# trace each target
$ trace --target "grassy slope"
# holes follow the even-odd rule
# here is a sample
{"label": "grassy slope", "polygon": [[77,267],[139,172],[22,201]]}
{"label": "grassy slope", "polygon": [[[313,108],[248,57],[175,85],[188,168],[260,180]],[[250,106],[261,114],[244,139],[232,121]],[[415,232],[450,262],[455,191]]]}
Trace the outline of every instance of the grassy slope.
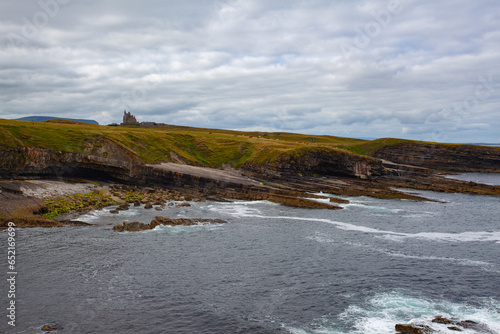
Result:
{"label": "grassy slope", "polygon": [[[390,146],[402,143],[412,143],[424,145],[434,145],[450,147],[480,147],[482,146],[474,145],[460,144],[442,143],[422,141],[411,140],[392,138],[381,138],[374,140],[370,141],[366,141],[363,143],[359,143],[352,145],[348,146],[345,148],[357,154],[367,155],[371,155],[377,150],[385,146]],[[500,149],[496,147],[490,147],[488,148]]]}
{"label": "grassy slope", "polygon": [[30,146],[50,149],[54,151],[71,152],[83,152],[86,141],[104,138],[112,140],[133,152],[146,163],[156,163],[166,161],[174,161],[171,155],[172,151],[181,159],[189,163],[212,167],[219,167],[224,163],[228,163],[234,166],[239,166],[245,163],[259,164],[272,161],[282,153],[295,154],[312,149],[324,149],[343,150],[347,147],[367,142],[363,140],[329,136],[319,136],[288,133],[245,132],[184,127],[158,127],[152,128],[130,127],[115,127],[95,125],[70,121],[53,120],[40,123],[8,120],[0,119],[0,145],[11,146]]}

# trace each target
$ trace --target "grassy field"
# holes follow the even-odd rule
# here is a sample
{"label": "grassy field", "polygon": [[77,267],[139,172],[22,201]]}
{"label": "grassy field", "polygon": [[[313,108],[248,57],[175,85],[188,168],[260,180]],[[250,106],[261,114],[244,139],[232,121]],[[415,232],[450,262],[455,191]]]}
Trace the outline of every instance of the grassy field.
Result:
{"label": "grassy field", "polygon": [[104,139],[111,140],[138,156],[145,163],[156,163],[182,160],[186,163],[210,167],[220,167],[223,163],[238,167],[245,163],[256,165],[272,162],[282,154],[294,156],[312,150],[341,150],[350,154],[369,155],[379,148],[404,142],[443,145],[456,145],[454,144],[442,144],[391,138],[383,138],[370,141],[357,139],[331,136],[307,135],[282,132],[247,132],[175,126],[153,127],[115,126],[103,126],[64,120],[50,120],[41,123],[0,119],[0,146],[24,146],[45,148],[58,152],[83,152],[89,144],[96,145]]}
{"label": "grassy field", "polygon": [[330,136],[303,135],[299,134],[279,132],[274,133],[258,132],[245,132],[172,126],[146,128],[142,127],[104,126],[61,120],[52,120],[41,123],[0,119],[0,145],[7,146],[26,146],[44,148],[64,152],[84,152],[85,146],[105,138],[111,140],[137,155],[144,163],[156,163],[170,161],[174,161],[178,158],[188,163],[212,167],[218,167],[226,163],[237,167],[244,163],[259,164],[270,162],[283,153],[292,153],[312,149],[320,149],[346,150],[350,147],[363,144],[364,140]]}

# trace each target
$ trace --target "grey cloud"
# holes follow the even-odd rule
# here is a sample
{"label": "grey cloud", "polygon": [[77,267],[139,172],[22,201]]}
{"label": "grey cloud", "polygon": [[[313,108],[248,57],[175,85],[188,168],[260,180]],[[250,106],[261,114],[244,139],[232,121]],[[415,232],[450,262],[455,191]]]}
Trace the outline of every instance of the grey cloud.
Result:
{"label": "grey cloud", "polygon": [[[235,0],[171,1],[119,1],[109,0],[61,3],[58,12],[23,44],[13,43],[12,34],[21,36],[27,20],[33,22],[34,15],[43,10],[36,1],[0,2],[0,117],[12,118],[34,114],[52,114],[59,117],[79,117],[83,114],[91,116],[103,124],[119,121],[124,108],[130,109],[141,119],[185,125],[226,128],[279,130],[364,137],[386,136],[433,140],[437,133],[451,141],[497,141],[500,72],[497,65],[500,54],[500,6],[497,1],[487,0],[477,3],[461,1],[400,0],[400,11],[390,16],[389,22],[377,23],[377,15],[388,12],[391,1],[247,1]],[[378,24],[380,29],[371,35],[366,46],[356,47],[350,57],[346,57],[341,46],[354,41]],[[482,77],[493,77],[492,91],[481,89],[481,99],[473,100]],[[474,101],[474,109],[456,112],[454,105]],[[55,3],[60,0],[42,0],[46,3]]]}

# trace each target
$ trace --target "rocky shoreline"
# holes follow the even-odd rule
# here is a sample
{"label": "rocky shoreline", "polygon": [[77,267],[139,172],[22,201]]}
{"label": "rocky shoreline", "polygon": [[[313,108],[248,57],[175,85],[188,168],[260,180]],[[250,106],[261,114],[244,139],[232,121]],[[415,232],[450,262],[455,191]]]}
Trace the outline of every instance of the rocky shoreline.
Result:
{"label": "rocky shoreline", "polygon": [[[428,146],[403,144],[394,146],[396,151],[402,153],[396,157],[388,148],[371,153],[374,157],[350,154],[340,151],[318,149],[305,151],[295,156],[291,155],[280,157],[272,162],[256,165],[244,164],[239,169],[226,165],[218,169],[177,163],[145,164],[129,151],[111,141],[103,141],[93,154],[57,153],[44,149],[26,147],[18,148],[0,148],[0,156],[5,158],[0,165],[0,175],[4,180],[0,182],[0,229],[13,220],[19,227],[50,226],[62,226],[75,223],[53,219],[63,214],[104,208],[116,204],[115,214],[130,205],[144,205],[148,208],[160,211],[164,209],[167,201],[198,201],[265,200],[292,207],[334,210],[342,208],[337,204],[346,204],[346,200],[334,196],[369,196],[377,198],[428,201],[432,200],[399,189],[411,189],[487,195],[500,195],[500,186],[487,185],[444,178],[442,170],[455,163],[453,170],[500,172],[499,149],[479,148],[474,150],[469,147],[464,151],[474,155],[479,162],[473,169],[467,155],[453,146],[447,157],[446,146],[441,145],[431,150]],[[422,158],[417,159],[411,151]],[[388,158],[398,161],[392,163]]]}

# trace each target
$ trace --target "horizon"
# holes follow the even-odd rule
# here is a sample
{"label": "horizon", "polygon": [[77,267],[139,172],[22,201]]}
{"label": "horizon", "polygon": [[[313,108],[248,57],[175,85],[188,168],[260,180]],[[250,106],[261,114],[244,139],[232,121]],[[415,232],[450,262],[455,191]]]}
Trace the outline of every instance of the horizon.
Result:
{"label": "horizon", "polygon": [[96,120],[100,124],[121,123],[121,110],[131,111],[139,120],[183,126],[241,131],[284,132],[357,138],[380,138],[387,137],[447,143],[500,143],[500,89],[498,60],[500,56],[500,3],[490,0],[474,3],[463,0],[437,2],[408,0],[333,2],[322,0],[311,3],[296,1],[267,3],[263,1],[209,0],[193,3],[154,0],[143,2],[109,0],[88,4],[64,0],[43,0],[38,2],[0,3],[0,60],[2,64],[0,117],[8,119],[49,115],[53,117]]}

